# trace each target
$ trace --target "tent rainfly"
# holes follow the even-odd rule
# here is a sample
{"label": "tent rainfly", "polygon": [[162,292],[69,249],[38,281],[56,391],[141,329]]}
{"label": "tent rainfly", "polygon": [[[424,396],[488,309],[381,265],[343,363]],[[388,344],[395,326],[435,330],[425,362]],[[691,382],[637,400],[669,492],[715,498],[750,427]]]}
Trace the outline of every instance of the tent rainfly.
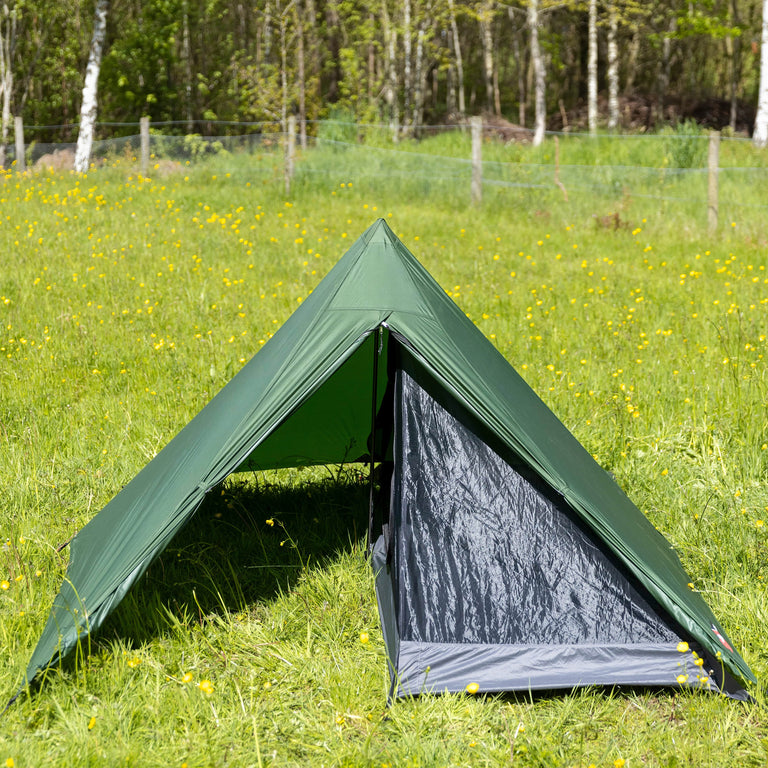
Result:
{"label": "tent rainfly", "polygon": [[28,684],[72,650],[79,640],[97,628],[198,508],[207,492],[238,470],[359,461],[375,464],[387,490],[370,509],[370,541],[380,615],[389,664],[391,697],[461,691],[471,682],[481,691],[561,689],[592,685],[634,685],[702,688],[744,699],[755,677],[691,582],[671,546],[423,268],[382,219],[364,233],[266,345],[154,459],[72,539],[68,572],[25,673]]}

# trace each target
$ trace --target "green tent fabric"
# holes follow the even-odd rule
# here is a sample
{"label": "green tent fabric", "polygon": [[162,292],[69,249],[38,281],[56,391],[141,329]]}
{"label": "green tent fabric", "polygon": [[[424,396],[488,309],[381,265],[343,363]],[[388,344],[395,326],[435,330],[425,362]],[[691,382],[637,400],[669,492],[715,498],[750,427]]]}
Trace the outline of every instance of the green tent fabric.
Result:
{"label": "green tent fabric", "polygon": [[265,468],[367,460],[370,452],[372,402],[380,408],[387,385],[387,365],[374,365],[385,337],[398,340],[438,386],[567,502],[586,525],[686,633],[742,683],[756,680],[701,596],[689,587],[690,579],[669,544],[408,251],[383,220],[378,220],[364,233],[267,344],[153,460],[71,540],[69,569],[25,674],[30,682],[71,650],[82,636],[97,629],[146,569],[196,511],[207,492],[241,467]]}

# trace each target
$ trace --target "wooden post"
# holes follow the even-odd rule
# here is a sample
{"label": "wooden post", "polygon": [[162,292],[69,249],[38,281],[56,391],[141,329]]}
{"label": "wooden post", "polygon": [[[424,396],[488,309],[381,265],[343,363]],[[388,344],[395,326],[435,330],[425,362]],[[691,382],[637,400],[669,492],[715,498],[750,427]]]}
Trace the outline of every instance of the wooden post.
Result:
{"label": "wooden post", "polygon": [[150,148],[149,117],[144,116],[140,118],[140,172],[143,177],[147,177],[149,168]]}
{"label": "wooden post", "polygon": [[16,161],[16,170],[23,173],[26,169],[25,147],[23,127],[23,118],[20,116],[15,116],[14,123],[15,139]]}
{"label": "wooden post", "polygon": [[479,205],[482,200],[482,117],[473,117],[470,119],[471,129],[472,153],[471,201],[475,205]]}
{"label": "wooden post", "polygon": [[708,223],[710,232],[716,230],[718,225],[718,183],[719,151],[720,131],[710,131],[709,136],[708,167]]}
{"label": "wooden post", "polygon": [[568,201],[568,196],[566,188],[560,180],[559,176],[560,162],[559,140],[557,136],[554,137],[555,149],[555,166],[554,183],[563,193],[565,201]]}
{"label": "wooden post", "polygon": [[288,130],[287,139],[285,147],[285,165],[284,169],[285,181],[285,192],[286,196],[290,195],[291,184],[294,172],[295,151],[296,141],[296,116],[291,114],[288,118]]}

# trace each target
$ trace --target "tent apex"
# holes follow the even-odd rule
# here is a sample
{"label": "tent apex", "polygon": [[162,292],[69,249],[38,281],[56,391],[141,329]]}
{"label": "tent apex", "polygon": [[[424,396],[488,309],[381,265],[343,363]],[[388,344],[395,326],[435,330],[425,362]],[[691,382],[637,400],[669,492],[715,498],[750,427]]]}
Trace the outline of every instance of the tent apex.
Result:
{"label": "tent apex", "polygon": [[385,219],[379,216],[369,228],[366,234],[370,235],[366,239],[367,244],[378,242],[395,240],[397,238]]}

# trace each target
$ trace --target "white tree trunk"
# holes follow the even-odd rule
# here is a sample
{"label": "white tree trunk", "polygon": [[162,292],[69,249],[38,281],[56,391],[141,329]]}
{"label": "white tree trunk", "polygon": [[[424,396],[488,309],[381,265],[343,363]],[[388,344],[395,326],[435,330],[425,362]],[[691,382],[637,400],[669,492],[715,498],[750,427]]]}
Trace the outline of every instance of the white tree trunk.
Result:
{"label": "white tree trunk", "polygon": [[762,32],[761,37],[761,58],[759,88],[758,107],[753,136],[753,142],[756,147],[765,147],[768,143],[768,0],[763,0]]}
{"label": "white tree trunk", "polygon": [[479,22],[483,52],[483,63],[484,77],[486,92],[486,108],[491,111],[494,105],[493,80],[494,67],[492,26],[493,16],[493,5],[486,0],[483,4],[479,12]]}
{"label": "white tree trunk", "polygon": [[608,65],[607,69],[608,89],[608,130],[617,130],[619,123],[619,62],[617,38],[618,34],[618,17],[615,2],[611,2],[609,8],[608,45]]}
{"label": "white tree trunk", "polygon": [[595,134],[597,130],[598,112],[597,102],[598,84],[597,18],[597,0],[589,0],[588,25],[588,61],[587,65],[588,87],[588,128],[590,134]]}
{"label": "white tree trunk", "polygon": [[298,1],[294,7],[295,18],[296,22],[297,46],[297,67],[299,120],[300,144],[303,151],[307,148],[306,91],[305,62],[304,29],[303,9]]}
{"label": "white tree trunk", "polygon": [[407,127],[410,114],[413,82],[412,84],[412,50],[411,27],[411,0],[404,0],[403,5],[403,33],[404,67],[403,83],[404,91],[404,105],[403,109],[404,123],[403,129],[405,133],[409,132]]}
{"label": "white tree trunk", "polygon": [[456,20],[453,0],[448,0],[450,15],[451,30],[456,61],[457,78],[458,106],[459,115],[463,117],[466,111],[465,100],[463,62],[458,29]]}
{"label": "white tree trunk", "polygon": [[387,54],[387,69],[384,92],[388,115],[389,123],[393,141],[397,143],[399,131],[399,110],[397,100],[398,83],[396,61],[396,44],[397,33],[392,24],[385,4],[382,4],[384,28],[384,37]]}
{"label": "white tree trunk", "polygon": [[98,79],[102,55],[102,50],[105,37],[109,0],[97,0],[95,12],[94,25],[89,58],[86,70],[81,111],[81,118],[75,158],[75,172],[84,173],[88,170],[93,139],[94,126],[97,113],[97,95]]}
{"label": "white tree trunk", "polygon": [[424,101],[423,88],[424,90],[424,76],[423,69],[425,30],[420,22],[417,34],[416,56],[414,82],[414,98],[412,128],[413,132],[418,132],[420,126],[423,121]]}
{"label": "white tree trunk", "polygon": [[0,126],[0,169],[5,168],[6,152],[11,115],[11,101],[13,89],[13,68],[12,64],[13,50],[15,43],[17,12],[15,8],[10,10],[4,5],[3,15],[0,19],[0,93],[2,93],[2,114]]}
{"label": "white tree trunk", "polygon": [[280,41],[281,71],[281,125],[283,132],[287,134],[288,130],[288,93],[287,70],[287,63],[286,20],[285,13],[286,9],[280,14],[279,21],[280,33],[279,37]]}
{"label": "white tree trunk", "polygon": [[545,97],[546,87],[546,78],[544,64],[540,48],[538,34],[539,23],[538,0],[530,0],[528,7],[528,13],[527,17],[530,34],[531,54],[534,72],[534,99],[535,105],[533,146],[538,146],[543,142],[546,125],[546,101]]}

